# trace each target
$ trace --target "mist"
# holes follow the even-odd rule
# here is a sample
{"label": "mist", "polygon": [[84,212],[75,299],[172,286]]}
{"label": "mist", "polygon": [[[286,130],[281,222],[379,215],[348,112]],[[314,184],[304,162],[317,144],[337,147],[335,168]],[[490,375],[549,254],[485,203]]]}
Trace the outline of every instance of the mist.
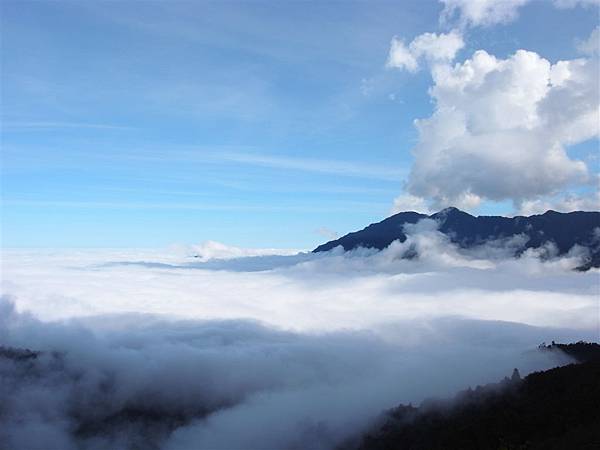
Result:
{"label": "mist", "polygon": [[[0,357],[2,384],[0,392],[0,443],[10,449],[191,449],[332,449],[361,433],[387,408],[436,396],[448,396],[461,389],[499,380],[517,367],[523,375],[570,362],[565,356],[535,350],[542,341],[597,340],[598,270],[574,271],[585,253],[577,248],[559,259],[549,247],[512,256],[521,243],[518,238],[465,250],[450,243],[429,221],[410,227],[407,242],[396,242],[380,253],[366,248],[344,253],[339,249],[321,254],[231,249],[215,244],[155,250],[57,251],[9,251],[4,254],[0,311],[0,345],[6,348],[31,349],[37,356]],[[198,259],[197,248],[211,249]]]}
{"label": "mist", "polygon": [[[552,248],[531,249],[512,257],[520,244],[519,237],[506,241],[491,242],[469,250],[461,249],[436,229],[435,223],[427,220],[407,229],[408,238],[404,243],[394,242],[386,250],[360,249],[344,253],[340,247],[329,252],[265,255],[224,259],[215,254],[208,261],[198,261],[192,255],[195,247],[163,250],[65,251],[5,251],[1,292],[15,298],[17,309],[31,312],[43,320],[132,312],[166,315],[172,318],[189,319],[252,319],[270,325],[298,331],[314,331],[369,328],[386,321],[425,319],[450,315],[473,319],[513,321],[530,325],[595,329],[597,325],[598,269],[582,272],[573,270],[581,264],[585,249],[574,248],[564,257],[554,257]],[[408,254],[419,255],[410,259],[404,258]]]}
{"label": "mist", "polygon": [[540,339],[580,338],[585,333],[498,322],[474,321],[453,318],[391,323],[377,330],[295,333],[244,320],[174,321],[150,315],[113,315],[46,323],[24,313],[17,313],[12,302],[2,299],[1,339],[4,346],[35,349],[44,352],[29,361],[1,359],[2,383],[0,415],[4,430],[0,436],[10,449],[48,448],[49,441],[57,448],[163,448],[168,449],[201,448],[332,448],[363,430],[382,410],[400,402],[418,402],[431,395],[448,395],[461,387],[496,380],[518,366],[523,373],[564,364],[568,359],[534,349]]}

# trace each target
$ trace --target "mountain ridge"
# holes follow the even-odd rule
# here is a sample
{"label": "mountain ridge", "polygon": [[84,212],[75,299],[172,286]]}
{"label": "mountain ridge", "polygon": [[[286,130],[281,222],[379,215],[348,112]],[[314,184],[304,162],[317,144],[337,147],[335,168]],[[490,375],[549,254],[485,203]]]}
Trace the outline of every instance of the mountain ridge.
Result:
{"label": "mountain ridge", "polygon": [[315,248],[313,252],[329,251],[341,245],[345,251],[361,247],[383,249],[396,240],[405,241],[407,237],[404,231],[405,225],[415,224],[424,219],[432,219],[439,223],[439,231],[450,237],[451,242],[465,248],[499,239],[523,235],[528,237],[521,251],[531,248],[538,248],[552,242],[556,247],[559,255],[567,254],[576,244],[589,249],[589,259],[581,268],[600,267],[600,212],[592,211],[576,211],[565,213],[549,210],[542,214],[527,216],[506,217],[502,216],[474,216],[454,207],[449,207],[430,215],[409,211],[397,213],[379,222],[371,224],[361,230],[349,233],[337,239],[329,241]]}

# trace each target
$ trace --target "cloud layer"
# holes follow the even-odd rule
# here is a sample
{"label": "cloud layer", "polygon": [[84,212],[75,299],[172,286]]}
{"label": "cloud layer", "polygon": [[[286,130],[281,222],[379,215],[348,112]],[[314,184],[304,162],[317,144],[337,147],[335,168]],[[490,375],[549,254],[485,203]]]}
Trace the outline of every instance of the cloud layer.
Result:
{"label": "cloud layer", "polygon": [[[526,252],[516,259],[506,257],[523,243],[518,238],[494,242],[467,251],[452,245],[431,220],[405,228],[409,239],[379,252],[363,249],[345,253],[339,249],[318,254],[268,255],[269,251],[236,249],[213,243],[200,248],[212,250],[195,259],[189,249],[94,251],[11,251],[5,253],[0,306],[0,345],[43,351],[37,358],[11,359],[0,353],[0,444],[15,450],[46,449],[49,441],[62,449],[143,448],[173,450],[196,448],[227,449],[331,449],[368,427],[381,411],[401,402],[418,402],[428,396],[447,395],[467,386],[499,380],[517,366],[523,374],[565,363],[566,359],[534,350],[541,341],[597,339],[597,270],[582,273],[571,270],[579,264],[582,250],[576,248],[563,258],[552,258],[552,247]],[[407,253],[418,254],[418,258],[402,259]]]}
{"label": "cloud layer", "polygon": [[524,373],[568,362],[564,357],[532,350],[540,339],[574,336],[568,332],[493,322],[464,321],[457,319],[397,323],[373,332],[340,332],[321,334],[299,334],[268,328],[249,321],[175,321],[137,314],[90,318],[62,323],[43,323],[27,315],[17,313],[11,303],[1,299],[0,337],[3,345],[35,348],[45,351],[36,358],[9,359],[0,353],[0,371],[3,381],[0,391],[0,444],[15,450],[58,448],[62,450],[114,448],[184,449],[203,448],[234,450],[245,448],[278,449],[331,449],[365,429],[373,418],[399,401],[417,402],[430,395],[446,395],[466,385],[492,381],[508,374],[515,365]]}
{"label": "cloud layer", "polygon": [[[551,247],[527,251],[517,259],[510,258],[519,244],[518,239],[495,242],[467,251],[450,243],[431,221],[424,221],[406,231],[409,237],[404,243],[396,242],[382,252],[362,249],[346,253],[338,249],[329,253],[261,256],[203,261],[190,257],[186,250],[170,253],[129,251],[109,252],[7,252],[3,276],[3,292],[17,298],[17,307],[34,313],[43,319],[57,319],[98,314],[134,312],[169,315],[173,317],[207,319],[254,319],[277,326],[298,330],[363,329],[388,320],[426,318],[457,314],[468,318],[515,321],[540,326],[597,326],[597,317],[593,313],[596,307],[597,272],[578,273],[571,270],[580,265],[584,250],[575,248],[565,258],[553,259]],[[416,252],[420,257],[411,260],[403,259],[404,254]]]}

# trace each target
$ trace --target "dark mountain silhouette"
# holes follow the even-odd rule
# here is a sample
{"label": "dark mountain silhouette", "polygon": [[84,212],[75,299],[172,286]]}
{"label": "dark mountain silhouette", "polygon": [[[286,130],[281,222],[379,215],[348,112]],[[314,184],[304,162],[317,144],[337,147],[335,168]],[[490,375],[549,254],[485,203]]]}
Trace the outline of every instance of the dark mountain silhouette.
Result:
{"label": "dark mountain silhouette", "polygon": [[452,242],[466,248],[499,239],[522,235],[528,238],[521,251],[531,248],[537,248],[551,242],[555,244],[560,255],[565,254],[575,245],[585,246],[590,252],[589,260],[581,268],[600,267],[600,212],[578,212],[562,213],[550,211],[540,215],[510,217],[494,216],[473,216],[456,208],[448,208],[434,214],[428,215],[412,212],[400,212],[380,222],[372,224],[360,231],[350,233],[338,239],[330,241],[316,248],[313,252],[327,251],[341,245],[346,251],[360,247],[383,249],[396,240],[403,242],[407,239],[403,227],[408,224],[414,224],[423,219],[433,219],[439,223],[439,230],[450,238]]}
{"label": "dark mountain silhouette", "polygon": [[376,425],[356,442],[348,443],[341,448],[345,450],[388,450],[399,449],[422,450],[542,449],[600,449],[600,349],[600,344],[579,342],[575,344],[556,344],[540,346],[540,351],[563,351],[579,362],[541,372],[535,372],[522,379],[516,369],[510,379],[506,378],[500,382],[462,391],[452,399],[436,399],[424,401],[419,407],[401,405],[385,413]]}

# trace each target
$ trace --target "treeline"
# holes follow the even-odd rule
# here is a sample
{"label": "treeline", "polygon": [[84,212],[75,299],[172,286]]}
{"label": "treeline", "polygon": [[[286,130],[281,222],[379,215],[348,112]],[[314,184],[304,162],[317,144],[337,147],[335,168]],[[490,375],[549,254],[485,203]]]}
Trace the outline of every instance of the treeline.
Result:
{"label": "treeline", "polygon": [[506,378],[498,383],[481,386],[461,392],[454,399],[425,401],[418,408],[411,405],[401,405],[386,413],[377,427],[362,437],[359,442],[346,445],[343,449],[380,450],[491,449],[495,450],[600,449],[600,345],[593,343],[558,344],[554,343],[540,346],[540,351],[563,351],[580,362],[542,372],[532,373],[522,380],[516,370],[511,378]]}

